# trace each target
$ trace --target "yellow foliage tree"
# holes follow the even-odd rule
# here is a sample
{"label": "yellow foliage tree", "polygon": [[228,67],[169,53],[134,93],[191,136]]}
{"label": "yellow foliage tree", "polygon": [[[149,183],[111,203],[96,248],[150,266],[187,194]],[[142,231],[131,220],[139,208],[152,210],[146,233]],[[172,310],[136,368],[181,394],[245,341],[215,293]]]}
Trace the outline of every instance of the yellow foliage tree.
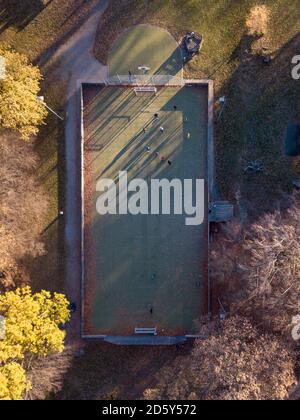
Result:
{"label": "yellow foliage tree", "polygon": [[[8,292],[0,296],[0,314],[5,318],[5,332],[4,339],[0,341],[0,397],[5,394],[6,383],[12,396],[14,395],[13,389],[17,388],[15,383],[19,377],[21,386],[24,392],[28,385],[15,365],[7,370],[10,364],[21,360],[25,361],[34,356],[42,356],[44,357],[53,352],[62,352],[64,349],[65,332],[59,328],[60,324],[66,323],[70,318],[70,312],[68,308],[69,303],[64,295],[56,293],[52,296],[50,292],[42,291],[33,295],[30,287],[27,287]],[[15,380],[8,380],[8,372]]]}
{"label": "yellow foliage tree", "polygon": [[26,373],[20,364],[14,362],[0,367],[0,400],[21,400],[24,392],[30,390],[30,385],[26,378]]}
{"label": "yellow foliage tree", "polygon": [[28,58],[24,55],[16,52],[6,47],[0,47],[0,56],[4,57],[5,69],[4,77],[0,78],[0,127],[4,128],[17,130],[25,140],[38,132],[38,126],[42,124],[47,115],[47,111],[44,105],[36,100],[40,89],[40,82],[42,78],[39,68],[30,64]]}

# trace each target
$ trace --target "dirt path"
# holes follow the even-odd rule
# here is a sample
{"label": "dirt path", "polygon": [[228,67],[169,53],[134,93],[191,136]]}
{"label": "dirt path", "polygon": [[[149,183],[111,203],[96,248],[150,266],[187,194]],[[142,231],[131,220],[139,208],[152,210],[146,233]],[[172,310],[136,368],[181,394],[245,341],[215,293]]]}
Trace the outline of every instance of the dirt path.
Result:
{"label": "dirt path", "polygon": [[78,308],[77,312],[73,317],[70,329],[68,333],[69,340],[73,342],[80,339],[80,305],[81,275],[81,248],[80,239],[81,211],[80,207],[81,197],[80,174],[81,163],[80,158],[80,105],[79,88],[81,82],[99,83],[107,78],[107,68],[94,58],[92,53],[97,29],[101,15],[108,5],[109,0],[99,0],[90,15],[84,23],[65,44],[61,46],[53,56],[53,60],[58,63],[56,72],[57,76],[68,83],[68,87],[65,132],[66,176],[65,226],[65,253],[66,262],[65,267],[66,289],[69,300],[76,303]]}

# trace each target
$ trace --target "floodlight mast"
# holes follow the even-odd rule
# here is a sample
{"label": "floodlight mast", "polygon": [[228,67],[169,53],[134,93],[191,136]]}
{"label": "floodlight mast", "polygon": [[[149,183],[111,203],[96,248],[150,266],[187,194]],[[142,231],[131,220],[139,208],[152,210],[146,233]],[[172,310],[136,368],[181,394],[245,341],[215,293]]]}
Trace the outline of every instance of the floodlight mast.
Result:
{"label": "floodlight mast", "polygon": [[0,57],[0,80],[5,80],[6,76],[6,64],[5,57],[1,56]]}
{"label": "floodlight mast", "polygon": [[64,121],[64,118],[62,117],[58,114],[51,108],[46,104],[44,96],[38,96],[37,99],[37,101],[43,104],[46,108],[47,109],[52,113],[58,118],[62,121]]}

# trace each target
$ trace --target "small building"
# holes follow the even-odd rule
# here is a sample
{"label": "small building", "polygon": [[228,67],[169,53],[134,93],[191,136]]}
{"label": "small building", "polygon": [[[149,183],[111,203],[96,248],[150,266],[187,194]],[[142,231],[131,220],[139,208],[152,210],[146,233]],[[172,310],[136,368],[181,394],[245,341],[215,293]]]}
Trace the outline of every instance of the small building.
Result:
{"label": "small building", "polygon": [[285,145],[285,152],[287,156],[294,157],[300,156],[300,122],[296,120],[294,120],[288,124],[288,127],[286,132]]}

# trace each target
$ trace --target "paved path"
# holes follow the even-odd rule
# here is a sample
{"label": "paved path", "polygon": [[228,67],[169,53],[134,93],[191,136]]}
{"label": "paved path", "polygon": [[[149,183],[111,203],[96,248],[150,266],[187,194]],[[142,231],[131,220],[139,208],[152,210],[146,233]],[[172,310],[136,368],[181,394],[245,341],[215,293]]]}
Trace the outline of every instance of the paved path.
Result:
{"label": "paved path", "polygon": [[65,241],[66,259],[65,272],[67,297],[72,301],[77,303],[78,311],[73,317],[68,337],[73,341],[80,339],[80,316],[81,266],[81,250],[80,237],[81,215],[81,196],[80,173],[81,164],[80,155],[80,105],[79,86],[81,82],[99,83],[107,78],[108,68],[95,59],[92,53],[97,29],[101,16],[110,0],[99,0],[95,6],[93,11],[84,23],[65,44],[60,47],[53,57],[54,61],[58,63],[57,76],[68,81],[67,108],[67,115],[65,131],[66,153],[66,197],[65,220]]}

